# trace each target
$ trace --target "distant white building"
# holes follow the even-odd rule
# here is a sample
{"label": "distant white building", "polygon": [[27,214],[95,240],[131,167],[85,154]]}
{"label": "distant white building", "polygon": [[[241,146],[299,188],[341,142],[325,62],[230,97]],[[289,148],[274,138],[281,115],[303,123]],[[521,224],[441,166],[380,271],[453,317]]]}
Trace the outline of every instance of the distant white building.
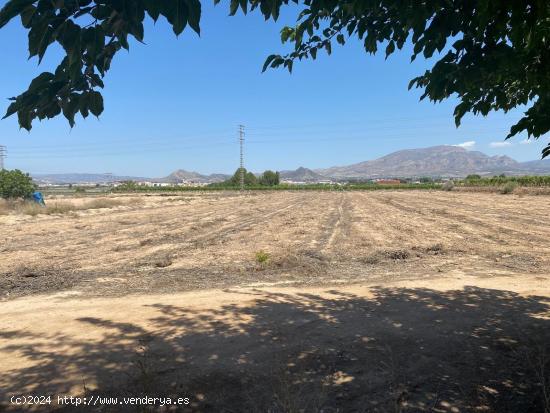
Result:
{"label": "distant white building", "polygon": [[173,185],[169,183],[160,182],[142,181],[135,183],[139,186],[156,187],[168,187]]}

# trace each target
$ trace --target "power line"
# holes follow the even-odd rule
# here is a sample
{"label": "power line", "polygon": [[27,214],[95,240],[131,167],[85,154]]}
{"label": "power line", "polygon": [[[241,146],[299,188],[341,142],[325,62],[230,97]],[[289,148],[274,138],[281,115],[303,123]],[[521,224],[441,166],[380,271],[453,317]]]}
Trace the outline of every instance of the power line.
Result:
{"label": "power line", "polygon": [[242,192],[244,189],[244,156],[243,152],[244,136],[245,134],[244,129],[244,125],[239,125],[238,127],[240,147],[240,188]]}

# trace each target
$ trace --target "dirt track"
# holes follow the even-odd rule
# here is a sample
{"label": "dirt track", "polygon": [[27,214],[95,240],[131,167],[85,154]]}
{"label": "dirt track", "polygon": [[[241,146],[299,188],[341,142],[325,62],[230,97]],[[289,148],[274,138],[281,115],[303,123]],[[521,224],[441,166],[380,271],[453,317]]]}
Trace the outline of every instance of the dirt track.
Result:
{"label": "dirt track", "polygon": [[[484,276],[546,273],[550,265],[550,221],[548,217],[548,196],[524,197],[487,194],[428,192],[293,192],[253,193],[243,196],[231,193],[194,194],[178,197],[145,197],[138,205],[78,212],[68,216],[0,217],[2,232],[0,272],[0,290],[4,299],[23,295],[69,290],[74,294],[115,295],[168,292],[242,285],[311,284],[382,280],[464,274]],[[257,265],[254,253],[261,250],[268,252],[271,258],[266,265]]]}
{"label": "dirt track", "polygon": [[[1,216],[0,273],[0,410],[21,411],[6,400],[19,393],[118,396],[164,395],[190,397],[192,404],[175,411],[212,412],[464,412],[545,412],[542,381],[550,377],[550,246],[549,197],[463,193],[395,192],[282,192],[249,194],[215,193],[143,198],[139,205],[78,212],[62,216]],[[102,405],[84,408],[64,407],[63,411],[119,412],[143,410]],[[267,263],[256,263],[255,252],[262,250],[271,255]]]}

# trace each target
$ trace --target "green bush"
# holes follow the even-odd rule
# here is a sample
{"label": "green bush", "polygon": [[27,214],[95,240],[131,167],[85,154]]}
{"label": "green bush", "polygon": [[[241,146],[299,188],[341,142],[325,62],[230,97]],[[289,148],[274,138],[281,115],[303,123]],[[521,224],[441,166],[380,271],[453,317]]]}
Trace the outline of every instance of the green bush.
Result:
{"label": "green bush", "polygon": [[259,179],[259,183],[260,185],[269,186],[274,186],[279,185],[280,181],[280,177],[279,172],[274,172],[270,170],[266,170]]}
{"label": "green bush", "polygon": [[[257,185],[257,179],[255,175],[251,172],[248,172],[245,167],[244,169],[243,167],[244,181],[244,185],[246,186],[250,186]],[[238,168],[232,177],[227,181],[225,181],[225,184],[232,186],[236,186],[240,185],[241,174],[241,170],[242,169]]]}
{"label": "green bush", "polygon": [[15,170],[0,170],[0,198],[10,199],[23,198],[23,199],[30,198],[36,189],[36,185],[32,182],[32,178],[27,174],[17,169]]}
{"label": "green bush", "polygon": [[512,176],[508,177],[504,176],[496,176],[478,179],[465,179],[459,183],[463,186],[470,186],[499,187],[504,185],[509,182],[512,182],[522,187],[550,187],[550,175],[545,176]]}
{"label": "green bush", "polygon": [[517,186],[517,183],[515,182],[507,182],[506,184],[501,187],[500,186],[499,192],[502,194],[508,194],[513,193]]}
{"label": "green bush", "polygon": [[255,259],[257,263],[261,264],[265,264],[270,258],[270,254],[262,250],[255,252]]}

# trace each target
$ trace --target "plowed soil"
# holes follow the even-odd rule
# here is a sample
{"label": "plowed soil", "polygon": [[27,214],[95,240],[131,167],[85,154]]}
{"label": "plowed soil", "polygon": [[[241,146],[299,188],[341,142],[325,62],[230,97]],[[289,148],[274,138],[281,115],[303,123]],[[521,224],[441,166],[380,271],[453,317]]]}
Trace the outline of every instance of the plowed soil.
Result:
{"label": "plowed soil", "polygon": [[176,395],[190,398],[192,404],[173,408],[113,406],[33,406],[39,410],[85,411],[326,412],[449,411],[544,412],[550,402],[543,397],[550,391],[550,197],[438,191],[297,192],[219,192],[164,196],[141,196],[138,204],[128,197],[122,206],[32,217],[15,214],[0,216],[0,410],[21,411],[8,400],[14,394],[143,396]]}

